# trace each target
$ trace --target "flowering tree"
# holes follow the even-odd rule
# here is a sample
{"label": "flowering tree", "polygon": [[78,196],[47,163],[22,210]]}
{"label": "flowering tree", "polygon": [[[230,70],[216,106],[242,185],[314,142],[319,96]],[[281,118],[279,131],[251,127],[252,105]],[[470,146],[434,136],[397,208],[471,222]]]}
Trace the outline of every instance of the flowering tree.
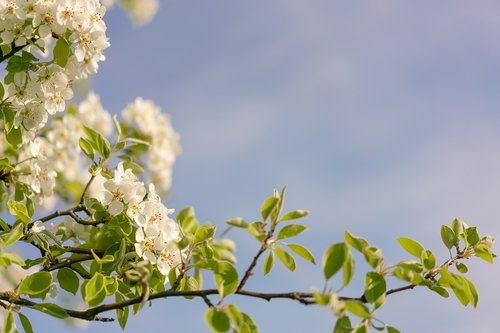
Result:
{"label": "flowering tree", "polygon": [[[306,226],[294,221],[308,215],[304,209],[283,213],[285,190],[275,191],[262,203],[260,220],[248,224],[242,217],[227,220],[228,227],[243,230],[256,239],[256,255],[238,266],[234,252],[235,243],[218,232],[215,225],[199,223],[192,208],[181,209],[174,217],[174,210],[166,207],[161,196],[170,190],[172,168],[180,149],[177,133],[172,129],[169,118],[151,101],[138,98],[117,115],[112,116],[103,108],[97,95],[91,91],[79,104],[71,103],[74,85],[96,73],[109,43],[103,18],[106,6],[114,5],[112,0],[102,4],[97,0],[0,0],[1,63],[5,65],[0,86],[0,200],[4,218],[0,219],[0,312],[3,318],[3,332],[16,332],[21,326],[25,332],[33,332],[29,319],[22,313],[25,308],[35,309],[58,318],[76,318],[89,321],[117,321],[124,328],[130,315],[138,313],[145,303],[155,299],[181,297],[201,300],[207,304],[206,322],[214,332],[258,332],[251,316],[226,300],[228,295],[265,299],[283,298],[304,304],[329,307],[333,314],[334,332],[366,332],[371,328],[394,333],[398,331],[376,317],[376,310],[384,304],[388,295],[418,287],[427,288],[446,298],[451,290],[463,305],[477,306],[478,295],[473,283],[466,278],[467,266],[461,261],[475,256],[492,264],[495,255],[490,250],[495,240],[490,236],[480,237],[477,229],[457,219],[440,230],[443,244],[449,251],[449,258],[439,261],[432,252],[411,238],[401,237],[397,241],[412,257],[392,265],[385,263],[381,250],[362,238],[345,232],[344,241],[329,246],[322,255],[321,266],[324,277],[322,290],[265,293],[245,289],[260,259],[264,276],[271,272],[276,260],[293,272],[297,256],[314,264],[316,259],[307,248],[290,240],[306,230]],[[118,1],[138,25],[148,22],[158,8],[158,1]],[[359,296],[344,296],[340,291],[351,282],[354,272],[354,252],[360,252],[369,267]],[[9,246],[20,243],[36,249],[39,255],[28,258],[8,250]],[[86,308],[80,311],[60,302],[58,292],[74,295],[75,302],[83,302]],[[405,286],[393,289],[387,287],[393,278],[407,282]],[[203,277],[213,282],[213,288],[203,288]],[[331,282],[341,272],[341,279]]]}

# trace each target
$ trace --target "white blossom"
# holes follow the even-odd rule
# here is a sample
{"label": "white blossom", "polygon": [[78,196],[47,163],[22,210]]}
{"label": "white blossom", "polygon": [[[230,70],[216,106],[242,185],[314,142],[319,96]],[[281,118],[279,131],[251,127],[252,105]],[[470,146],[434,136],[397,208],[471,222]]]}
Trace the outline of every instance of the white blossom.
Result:
{"label": "white blossom", "polygon": [[32,231],[36,233],[43,232],[41,231],[45,230],[45,227],[42,221],[35,221],[32,227]]}
{"label": "white blossom", "polygon": [[150,143],[148,154],[147,166],[151,174],[151,181],[159,187],[163,191],[168,191],[171,186],[172,170],[176,157],[181,151],[179,143],[179,136],[174,130],[171,125],[169,116],[161,112],[160,108],[155,105],[152,101],[143,99],[139,97],[125,108],[122,113],[126,123],[137,126],[140,131]]}

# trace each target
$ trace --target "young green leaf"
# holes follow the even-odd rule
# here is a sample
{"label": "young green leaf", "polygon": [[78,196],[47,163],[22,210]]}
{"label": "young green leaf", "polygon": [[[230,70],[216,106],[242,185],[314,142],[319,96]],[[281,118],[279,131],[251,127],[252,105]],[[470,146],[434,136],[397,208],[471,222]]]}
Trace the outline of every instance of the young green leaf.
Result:
{"label": "young green leaf", "polygon": [[270,250],[264,262],[263,268],[263,272],[265,276],[266,275],[272,270],[274,263],[274,254],[272,250]]}
{"label": "young green leaf", "polygon": [[436,266],[436,259],[433,253],[429,250],[426,250],[422,252],[422,255],[421,260],[424,266],[424,268],[430,271],[431,270]]}
{"label": "young green leaf", "polygon": [[401,237],[397,239],[400,244],[407,252],[416,257],[420,259],[424,250],[423,246],[419,243],[409,238],[403,237]]}
{"label": "young green leaf", "polygon": [[31,220],[31,216],[29,215],[27,207],[23,204],[19,202],[12,199],[11,199],[7,202],[7,206],[10,213],[25,224],[28,224]]}
{"label": "young green leaf", "polygon": [[29,320],[26,316],[19,312],[17,313],[20,321],[25,333],[33,333],[33,329],[31,324]]}
{"label": "young green leaf", "polygon": [[348,250],[346,243],[336,243],[331,246],[324,252],[322,260],[322,267],[326,280],[328,280],[341,269],[344,263],[347,258]]}
{"label": "young green leaf", "polygon": [[285,267],[289,269],[290,271],[294,271],[296,267],[295,261],[293,257],[286,251],[281,248],[277,247],[275,250],[279,260],[285,265]]}
{"label": "young green leaf", "polygon": [[353,300],[347,300],[349,301],[345,301],[345,306],[346,310],[354,315],[363,319],[368,318],[372,317],[371,316],[370,312],[366,305],[365,305],[359,301]]}
{"label": "young green leaf", "polygon": [[307,230],[307,227],[297,224],[289,224],[291,225],[287,225],[280,230],[276,239],[277,240],[289,238],[294,237],[300,234],[306,230]]}
{"label": "young green leaf", "polygon": [[387,332],[390,333],[400,333],[400,331],[395,328],[391,326],[387,326]]}
{"label": "young green leaf", "polygon": [[309,213],[309,211],[305,210],[297,210],[286,213],[280,220],[281,221],[285,221],[289,220],[298,219],[307,216]]}
{"label": "young green leaf", "polygon": [[62,267],[57,273],[57,279],[61,288],[75,295],[79,288],[79,279],[75,272],[71,269],[67,267]]}
{"label": "young green leaf", "polygon": [[365,298],[369,303],[373,303],[377,301],[381,297],[385,295],[386,289],[386,282],[383,276],[375,272],[367,272],[365,280],[365,290],[364,294]]}
{"label": "young green leaf", "polygon": [[82,152],[92,161],[94,160],[94,150],[91,143],[86,139],[82,137],[79,140],[79,145]]}
{"label": "young green leaf", "polygon": [[17,241],[23,237],[23,231],[24,227],[22,223],[18,223],[17,225],[7,232],[0,234],[0,247],[2,247],[3,248],[13,244]]}
{"label": "young green leaf", "polygon": [[14,316],[12,311],[8,311],[7,316],[6,316],[2,332],[5,333],[13,333],[17,332],[15,322]]}
{"label": "young green leaf", "polygon": [[468,272],[468,269],[466,265],[462,263],[458,263],[460,262],[456,263],[455,265],[457,269],[460,273],[464,274]]}
{"label": "young green leaf", "polygon": [[470,227],[466,229],[465,230],[465,235],[467,242],[469,246],[475,246],[480,240],[480,238],[476,227]]}
{"label": "young green leaf", "polygon": [[368,242],[365,238],[353,236],[350,232],[346,231],[344,234],[345,241],[352,247],[358,251],[362,253],[363,253],[364,249],[369,246]]}
{"label": "young green leaf", "polygon": [[313,264],[316,264],[314,257],[310,251],[305,247],[301,245],[297,244],[288,244],[287,246],[295,253]]}
{"label": "young green leaf", "polygon": [[234,218],[227,221],[226,222],[228,225],[240,228],[246,228],[248,227],[248,223],[244,221],[244,219],[240,217],[236,217],[238,218]]}
{"label": "young green leaf", "polygon": [[40,311],[50,315],[56,318],[63,319],[67,318],[68,316],[67,312],[62,308],[59,306],[55,304],[49,303],[41,303],[34,305],[33,308]]}
{"label": "young green leaf", "polygon": [[268,198],[267,198],[262,205],[261,210],[261,214],[263,218],[264,222],[265,221],[277,206],[280,200],[279,199],[279,198],[273,196]]}
{"label": "young green leaf", "polygon": [[334,328],[333,333],[351,333],[353,329],[351,323],[350,318],[346,316],[341,316],[337,321]]}
{"label": "young green leaf", "polygon": [[458,244],[458,237],[453,230],[449,227],[445,225],[441,225],[441,237],[443,242],[448,249],[450,249]]}
{"label": "young green leaf", "polygon": [[205,318],[209,326],[212,330],[214,332],[220,333],[225,332],[227,332],[230,328],[230,321],[228,316],[223,312],[216,309],[212,307],[211,307],[206,311]]}
{"label": "young green leaf", "polygon": [[100,304],[105,299],[106,295],[104,280],[104,276],[99,273],[95,273],[93,276],[84,287],[82,286],[85,290],[85,295],[84,299],[86,303],[90,306],[96,306]]}
{"label": "young green leaf", "polygon": [[46,293],[49,289],[52,282],[52,276],[49,272],[41,271],[42,272],[37,272],[30,275],[23,279],[20,284],[18,288],[18,294],[24,294],[29,295],[33,297],[37,297],[44,298]]}
{"label": "young green leaf", "polygon": [[346,259],[343,266],[343,286],[346,287],[350,282],[351,281],[354,274],[355,263],[352,255],[349,251]]}
{"label": "young green leaf", "polygon": [[66,65],[71,54],[71,50],[70,45],[66,39],[62,37],[59,37],[53,50],[54,60],[58,65],[64,68]]}
{"label": "young green leaf", "polygon": [[[128,319],[129,313],[129,307],[125,307],[120,309],[116,309],[116,313],[117,317],[120,327],[124,330]],[[117,303],[125,300],[121,293],[116,293],[115,295],[115,299]]]}
{"label": "young green leaf", "polygon": [[235,292],[237,288],[238,284],[238,274],[234,266],[227,262],[220,261],[216,263],[216,266],[214,270],[214,279],[221,298],[223,298]]}

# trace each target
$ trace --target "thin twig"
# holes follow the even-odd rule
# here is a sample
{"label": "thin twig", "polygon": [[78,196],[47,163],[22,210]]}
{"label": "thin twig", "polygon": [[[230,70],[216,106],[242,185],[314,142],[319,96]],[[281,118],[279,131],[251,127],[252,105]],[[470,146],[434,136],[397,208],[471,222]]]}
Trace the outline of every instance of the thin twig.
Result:
{"label": "thin twig", "polygon": [[79,203],[80,203],[81,206],[84,202],[85,197],[90,187],[96,176],[97,175],[92,174],[91,177],[87,183],[81,195]]}
{"label": "thin twig", "polygon": [[256,265],[259,258],[268,248],[268,241],[270,240],[274,233],[277,223],[273,223],[275,224],[272,224],[270,229],[266,236],[263,240],[260,248],[256,255],[254,257],[247,269],[244,275],[237,288],[237,291],[243,290],[242,289],[248,280],[251,275],[253,275],[253,270]]}

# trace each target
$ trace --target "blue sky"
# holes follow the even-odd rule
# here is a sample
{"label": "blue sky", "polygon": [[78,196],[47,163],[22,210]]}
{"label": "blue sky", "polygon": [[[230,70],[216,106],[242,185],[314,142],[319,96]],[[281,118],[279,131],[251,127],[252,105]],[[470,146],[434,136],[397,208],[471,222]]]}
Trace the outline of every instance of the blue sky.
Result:
{"label": "blue sky", "polygon": [[[288,186],[287,209],[311,209],[311,214],[305,221],[311,229],[297,240],[312,249],[318,260],[330,244],[341,240],[344,229],[365,237],[382,248],[389,263],[408,257],[394,239],[401,236],[414,237],[445,261],[447,250],[440,244],[439,227],[457,217],[478,228],[484,234],[500,235],[499,215],[500,181],[500,43],[499,3],[495,1],[326,1],[162,1],[158,17],[144,28],[136,29],[116,7],[106,14],[111,46],[92,85],[109,111],[117,112],[137,96],[153,99],[170,117],[180,135],[183,152],[176,163],[169,207],[179,209],[192,204],[201,220],[219,224],[234,216],[257,219],[261,202],[276,187]],[[499,266],[471,260],[469,278],[477,284],[480,297],[478,309],[464,308],[454,299],[444,300],[422,288],[392,296],[378,317],[406,332],[497,332],[500,327],[498,314]],[[266,302],[233,298],[242,310],[253,315],[261,332],[330,332],[335,319],[326,309],[309,308],[283,301]],[[179,332],[207,332],[203,319],[205,307],[201,301],[159,300],[130,321],[126,332],[161,329]],[[279,268],[262,280],[260,266],[247,288],[254,290],[306,290],[323,284],[320,268],[301,261],[294,275]],[[258,245],[245,234],[232,233],[239,245],[240,268],[247,266]],[[121,332],[117,324],[91,323],[89,332]],[[59,323],[39,316],[36,324],[62,330]],[[365,267],[360,262],[356,282],[361,285]],[[362,291],[354,287],[347,291],[356,296]]]}

